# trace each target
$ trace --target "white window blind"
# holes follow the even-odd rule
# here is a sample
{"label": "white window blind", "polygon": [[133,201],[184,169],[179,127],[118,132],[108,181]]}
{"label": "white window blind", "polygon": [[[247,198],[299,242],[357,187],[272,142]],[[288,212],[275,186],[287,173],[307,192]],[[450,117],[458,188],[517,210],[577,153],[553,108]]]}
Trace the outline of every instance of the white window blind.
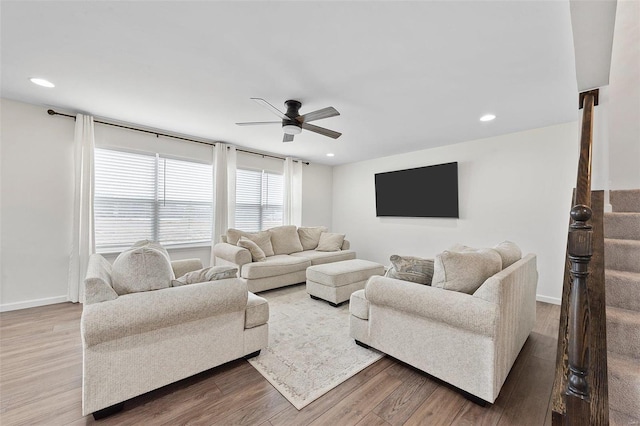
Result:
{"label": "white window blind", "polygon": [[94,205],[96,250],[102,252],[122,249],[141,239],[157,241],[166,246],[181,244],[209,243],[211,238],[212,194],[212,184],[211,165],[160,157],[158,154],[147,155],[103,149],[95,149],[95,182]]}
{"label": "white window blind", "polygon": [[249,232],[255,232],[284,224],[283,223],[283,176],[279,174],[256,170],[238,169],[236,175],[236,203],[235,228]]}

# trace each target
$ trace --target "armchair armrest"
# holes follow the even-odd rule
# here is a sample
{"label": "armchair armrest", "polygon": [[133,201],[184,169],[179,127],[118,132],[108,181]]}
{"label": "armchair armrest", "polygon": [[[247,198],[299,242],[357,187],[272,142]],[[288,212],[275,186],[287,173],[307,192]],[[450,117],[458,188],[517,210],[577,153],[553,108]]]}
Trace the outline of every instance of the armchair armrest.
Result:
{"label": "armchair armrest", "polygon": [[215,257],[222,259],[233,264],[238,265],[239,269],[242,265],[247,264],[252,262],[252,257],[250,251],[244,248],[240,247],[227,243],[218,243],[213,247]]}
{"label": "armchair armrest", "polygon": [[421,317],[445,323],[454,327],[482,335],[491,336],[495,335],[498,312],[498,305],[467,294],[380,276],[372,276],[365,286],[365,295],[370,304],[387,307]]}
{"label": "armchair armrest", "polygon": [[246,284],[236,278],[214,281],[124,295],[112,300],[84,306],[81,321],[81,333],[84,346],[89,347],[100,343],[204,318],[234,312],[244,312],[247,304],[248,292]]}

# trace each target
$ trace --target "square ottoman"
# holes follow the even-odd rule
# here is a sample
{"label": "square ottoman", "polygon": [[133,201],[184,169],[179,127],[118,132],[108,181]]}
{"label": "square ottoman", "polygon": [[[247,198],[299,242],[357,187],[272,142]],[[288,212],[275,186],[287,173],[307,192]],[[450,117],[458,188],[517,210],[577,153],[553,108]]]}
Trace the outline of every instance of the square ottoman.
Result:
{"label": "square ottoman", "polygon": [[384,266],[370,261],[358,259],[348,260],[312,266],[308,267],[306,271],[306,289],[312,298],[328,301],[333,306],[337,306],[349,300],[352,293],[356,291],[364,288],[367,281],[371,276],[384,274]]}

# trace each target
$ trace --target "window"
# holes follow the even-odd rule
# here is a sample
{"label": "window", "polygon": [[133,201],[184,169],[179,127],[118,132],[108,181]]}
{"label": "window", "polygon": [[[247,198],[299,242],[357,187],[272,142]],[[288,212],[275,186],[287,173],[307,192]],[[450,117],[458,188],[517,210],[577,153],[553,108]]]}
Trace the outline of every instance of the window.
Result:
{"label": "window", "polygon": [[95,149],[95,177],[94,206],[96,250],[100,252],[115,251],[130,246],[138,240],[147,239],[159,242],[164,245],[210,243],[212,226],[212,169],[210,165],[162,157],[158,154],[140,154],[104,149]]}
{"label": "window", "polygon": [[283,223],[283,175],[260,170],[254,170],[238,169],[236,175],[236,212],[235,227],[248,232],[255,232],[284,224]]}

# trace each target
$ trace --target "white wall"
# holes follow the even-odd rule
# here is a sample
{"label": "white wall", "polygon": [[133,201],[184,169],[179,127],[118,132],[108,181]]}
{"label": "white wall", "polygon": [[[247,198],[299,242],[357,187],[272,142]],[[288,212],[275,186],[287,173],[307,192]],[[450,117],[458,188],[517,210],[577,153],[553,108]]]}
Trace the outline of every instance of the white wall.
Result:
{"label": "white wall", "polygon": [[[575,184],[578,153],[578,139],[577,122],[565,124],[388,157],[334,167],[333,182],[333,229],[345,232],[359,258],[388,264],[390,255],[396,254],[429,257],[458,242],[477,247],[492,246],[504,240],[515,241],[525,253],[532,252],[537,254],[539,275],[538,290],[539,299],[547,302],[560,303],[566,243],[572,189]],[[459,193],[460,219],[416,218],[376,218],[374,173],[452,162],[459,162]],[[429,193],[422,193],[417,185],[414,192],[417,197],[428,197]]]}
{"label": "white wall", "polygon": [[609,91],[609,104],[607,108],[609,140],[609,172],[611,189],[640,189],[640,2],[636,1],[622,0],[617,2],[616,20],[614,34]]}
{"label": "white wall", "polygon": [[2,99],[1,134],[2,145],[1,160],[1,191],[2,203],[1,210],[2,280],[0,288],[0,307],[4,309],[65,301],[67,292],[68,260],[71,249],[73,186],[72,182],[74,121],[66,118],[48,116],[44,108]]}
{"label": "white wall", "polygon": [[[73,194],[73,153],[74,121],[70,118],[48,115],[43,107],[2,99],[0,106],[1,115],[0,152],[0,237],[0,311],[66,301],[69,253],[71,249]],[[96,146],[147,152],[158,152],[180,158],[211,163],[212,155],[211,146],[165,138],[124,129],[95,124]],[[303,167],[303,224],[331,226],[332,204],[331,187],[332,167],[312,164]],[[238,165],[282,172],[283,161],[254,155],[238,153]],[[169,249],[172,259],[200,258],[205,266],[209,265],[210,247]],[[118,253],[104,255],[112,262]]]}

